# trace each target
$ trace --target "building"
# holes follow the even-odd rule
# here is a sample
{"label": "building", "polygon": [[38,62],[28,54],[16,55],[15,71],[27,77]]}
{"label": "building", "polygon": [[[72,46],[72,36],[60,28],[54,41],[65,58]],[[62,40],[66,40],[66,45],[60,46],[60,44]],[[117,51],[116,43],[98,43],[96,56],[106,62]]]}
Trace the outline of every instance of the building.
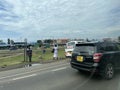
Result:
{"label": "building", "polygon": [[10,46],[7,44],[3,42],[0,42],[0,49],[8,49]]}
{"label": "building", "polygon": [[70,40],[68,39],[57,39],[57,44],[60,45],[64,45]]}

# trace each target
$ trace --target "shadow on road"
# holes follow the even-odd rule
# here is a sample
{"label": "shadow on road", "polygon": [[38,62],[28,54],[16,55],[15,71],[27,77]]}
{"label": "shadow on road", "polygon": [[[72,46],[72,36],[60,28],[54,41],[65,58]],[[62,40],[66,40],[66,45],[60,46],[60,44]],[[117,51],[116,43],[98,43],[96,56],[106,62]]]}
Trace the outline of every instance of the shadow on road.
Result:
{"label": "shadow on road", "polygon": [[76,71],[75,76],[75,77],[79,77],[78,78],[75,82],[80,83],[78,84],[75,83],[74,87],[75,86],[73,90],[120,90],[120,70],[118,71],[116,71],[115,76],[110,80],[106,80],[104,79],[100,76],[96,74],[92,74],[89,72],[82,72]]}
{"label": "shadow on road", "polygon": [[[106,80],[104,79],[99,75],[94,73],[83,71],[78,71],[75,73],[79,75],[83,78],[86,78],[92,80],[99,81],[104,80],[102,81]],[[120,70],[116,70],[115,73],[114,77],[110,80],[112,80],[120,78]],[[109,80],[108,79],[108,81],[109,81]]]}

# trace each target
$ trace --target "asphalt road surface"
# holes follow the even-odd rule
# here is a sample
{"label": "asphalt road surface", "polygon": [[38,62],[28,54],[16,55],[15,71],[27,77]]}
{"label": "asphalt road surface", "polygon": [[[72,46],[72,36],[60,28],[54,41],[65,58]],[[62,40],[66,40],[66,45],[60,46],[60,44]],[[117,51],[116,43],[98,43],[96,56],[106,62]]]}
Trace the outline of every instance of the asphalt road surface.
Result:
{"label": "asphalt road surface", "polygon": [[105,80],[100,77],[96,75],[91,75],[93,74],[83,72],[81,73],[76,70],[71,68],[69,62],[67,61],[61,61],[53,63],[52,63],[40,65],[36,65],[34,66],[17,69],[6,71],[4,71],[0,72],[0,90],[120,90],[120,71],[117,72],[115,76],[112,80]]}

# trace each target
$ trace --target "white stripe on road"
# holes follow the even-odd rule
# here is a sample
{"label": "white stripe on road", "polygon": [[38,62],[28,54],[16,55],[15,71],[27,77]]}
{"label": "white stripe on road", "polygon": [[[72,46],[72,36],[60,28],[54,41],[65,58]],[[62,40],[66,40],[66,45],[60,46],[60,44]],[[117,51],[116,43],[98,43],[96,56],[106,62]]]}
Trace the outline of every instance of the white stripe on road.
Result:
{"label": "white stripe on road", "polygon": [[53,71],[57,71],[66,69],[68,67],[63,67],[61,68],[60,68],[52,70]]}
{"label": "white stripe on road", "polygon": [[37,76],[37,74],[31,74],[33,75],[24,76],[16,78],[11,79],[13,80],[18,80],[30,77]]}
{"label": "white stripe on road", "polygon": [[29,71],[24,73],[20,73],[13,75],[2,77],[0,77],[0,80],[10,78],[22,75],[25,75],[38,72],[41,71],[50,69],[55,68],[61,66],[68,65],[70,64],[63,64],[61,65],[49,66],[49,67],[37,70]]}

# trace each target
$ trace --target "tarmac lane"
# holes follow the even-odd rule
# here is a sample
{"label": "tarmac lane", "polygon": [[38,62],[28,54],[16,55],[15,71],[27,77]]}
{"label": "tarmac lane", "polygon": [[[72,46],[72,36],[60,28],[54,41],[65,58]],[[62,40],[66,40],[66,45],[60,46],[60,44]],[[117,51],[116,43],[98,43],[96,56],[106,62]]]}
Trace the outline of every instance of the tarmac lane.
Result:
{"label": "tarmac lane", "polygon": [[81,72],[81,73],[74,69],[72,69],[69,63],[70,62],[62,61],[61,62],[49,63],[50,64],[37,65],[32,67],[28,67],[11,70],[2,72],[0,72],[0,90],[120,90],[120,74],[118,70],[114,78],[110,80],[105,80],[100,77],[101,76],[93,75],[90,73],[85,72]]}

